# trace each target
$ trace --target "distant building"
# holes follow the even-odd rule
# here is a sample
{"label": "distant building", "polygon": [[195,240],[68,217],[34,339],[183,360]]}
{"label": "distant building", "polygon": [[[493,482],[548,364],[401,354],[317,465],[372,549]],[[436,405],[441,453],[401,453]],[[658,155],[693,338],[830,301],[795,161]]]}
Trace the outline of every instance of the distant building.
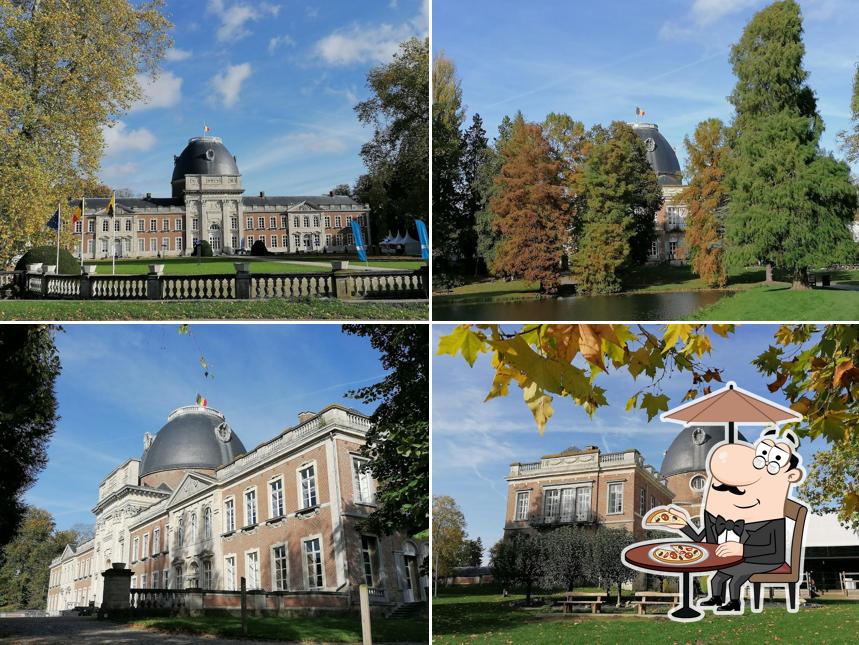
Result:
{"label": "distant building", "polygon": [[262,241],[271,252],[355,252],[351,221],[359,221],[365,245],[370,246],[369,207],[349,197],[330,194],[321,196],[271,196],[262,191],[256,196],[245,196],[237,161],[218,137],[203,136],[190,139],[184,150],[174,158],[171,197],[164,197],[116,198],[115,218],[106,213],[108,198],[86,198],[86,212],[74,227],[75,243],[73,251],[79,258],[83,237],[83,258],[88,259],[107,258],[115,252],[117,257],[172,257],[190,255],[199,241],[208,240],[215,255],[231,254],[239,250],[250,250],[255,241]]}

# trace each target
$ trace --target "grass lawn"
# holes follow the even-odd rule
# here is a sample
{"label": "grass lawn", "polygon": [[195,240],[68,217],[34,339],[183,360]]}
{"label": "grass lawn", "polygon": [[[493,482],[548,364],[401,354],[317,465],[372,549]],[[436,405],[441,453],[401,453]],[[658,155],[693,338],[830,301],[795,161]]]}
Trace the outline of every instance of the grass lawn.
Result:
{"label": "grass lawn", "polygon": [[797,320],[815,321],[820,320],[859,320],[859,291],[850,291],[826,289],[792,290],[786,283],[775,285],[762,285],[721,300],[715,304],[694,313],[695,320],[718,320],[722,321],[745,320],[753,321],[762,320],[790,321]]}
{"label": "grass lawn", "polygon": [[486,302],[519,300],[536,298],[539,294],[539,283],[522,280],[509,281],[490,279],[485,279],[480,281],[474,282],[456,287],[449,293],[433,293],[433,301],[442,304],[446,303],[475,301]]}
{"label": "grass lawn", "polygon": [[0,300],[0,320],[57,321],[86,320],[207,320],[211,319],[264,320],[324,320],[355,319],[378,320],[427,320],[429,307],[424,303],[382,302],[347,302],[335,300],[294,300],[272,299],[244,301],[198,301],[176,302],[152,301],[74,301],[52,300]]}
{"label": "grass lawn", "polygon": [[[301,273],[330,271],[329,259],[314,257],[309,258],[290,256],[281,260],[276,258],[266,260],[257,258],[228,259],[219,257],[207,258],[180,258],[117,260],[116,267],[116,274],[146,274],[150,264],[164,264],[164,274],[186,274],[193,275],[219,273],[235,273],[234,261],[250,262],[251,273]],[[371,260],[369,266],[396,269],[418,269],[426,263],[420,261],[397,260],[399,261]],[[98,275],[110,275],[112,269],[110,260],[91,262],[85,261],[85,264],[95,264]],[[293,263],[289,260],[325,262],[326,266],[317,267]],[[355,260],[350,261],[359,267],[365,264]]]}
{"label": "grass lawn", "polygon": [[492,592],[462,593],[458,591],[441,596],[433,602],[433,643],[443,644],[574,643],[600,644],[615,643],[630,645],[641,643],[653,644],[696,643],[703,645],[782,642],[821,645],[825,644],[854,642],[859,628],[859,602],[842,600],[824,600],[820,608],[801,608],[798,613],[792,615],[777,605],[767,605],[761,614],[754,614],[747,608],[745,615],[733,617],[715,617],[710,613],[700,622],[684,624],[661,618],[613,617],[570,616],[542,615],[536,611],[508,607],[509,601],[524,598],[516,595],[506,598]]}
{"label": "grass lawn", "polygon": [[[334,614],[309,617],[280,618],[274,617],[248,617],[248,638],[305,642],[352,643],[361,641],[361,630],[360,617],[356,614]],[[242,638],[240,618],[226,617],[212,617],[186,618],[172,617],[168,618],[155,618],[133,621],[132,625],[173,632],[209,634],[214,636],[232,638]],[[412,618],[404,619],[385,619],[381,617],[372,617],[372,634],[374,642],[428,642],[429,624],[427,619]]]}

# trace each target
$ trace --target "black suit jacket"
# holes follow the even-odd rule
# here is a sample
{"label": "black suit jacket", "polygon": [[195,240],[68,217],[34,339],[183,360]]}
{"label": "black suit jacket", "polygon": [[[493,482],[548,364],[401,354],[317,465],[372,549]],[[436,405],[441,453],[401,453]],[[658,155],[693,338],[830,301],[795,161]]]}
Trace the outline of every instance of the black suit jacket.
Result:
{"label": "black suit jacket", "polygon": [[[744,545],[744,561],[756,564],[770,564],[779,565],[785,562],[785,518],[751,523],[746,524],[739,541]],[[703,530],[698,531],[690,524],[683,528],[682,532],[696,542],[718,543],[718,538],[715,527],[715,516],[705,511]]]}

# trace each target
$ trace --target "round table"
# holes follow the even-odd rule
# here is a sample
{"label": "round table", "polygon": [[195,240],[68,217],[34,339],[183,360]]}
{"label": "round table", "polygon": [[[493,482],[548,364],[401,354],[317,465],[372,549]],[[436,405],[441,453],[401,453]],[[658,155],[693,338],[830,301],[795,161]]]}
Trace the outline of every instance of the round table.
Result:
{"label": "round table", "polygon": [[[736,564],[743,560],[742,556],[732,556],[718,557],[715,552],[718,544],[669,539],[648,542],[632,547],[624,553],[624,560],[639,569],[650,571],[654,573],[665,573],[680,574],[680,589],[681,605],[668,613],[671,617],[684,620],[690,620],[698,618],[703,615],[701,611],[691,606],[691,597],[690,574],[720,570]],[[650,556],[650,551],[659,545],[675,544],[694,545],[704,550],[707,556],[701,560],[691,563],[664,563],[655,559]]]}

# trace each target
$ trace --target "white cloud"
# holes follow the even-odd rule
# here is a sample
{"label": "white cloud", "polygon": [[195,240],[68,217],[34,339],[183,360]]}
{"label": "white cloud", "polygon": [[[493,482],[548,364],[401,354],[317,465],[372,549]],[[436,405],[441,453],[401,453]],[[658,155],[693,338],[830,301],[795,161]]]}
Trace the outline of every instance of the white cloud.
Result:
{"label": "white cloud", "polygon": [[761,3],[761,0],[695,0],[689,12],[693,20],[699,25],[704,26],[711,24],[719,20],[725,16],[738,12]]}
{"label": "white cloud", "polygon": [[232,107],[238,100],[242,84],[252,73],[251,63],[243,63],[238,65],[231,65],[227,67],[225,71],[219,72],[211,81],[214,88],[221,96],[224,107]]}
{"label": "white cloud", "polygon": [[128,129],[126,124],[122,121],[117,121],[117,123],[111,127],[104,127],[102,129],[105,145],[105,156],[107,157],[116,155],[128,151],[148,151],[156,144],[156,137],[147,129],[143,127],[136,129]]}
{"label": "white cloud", "polygon": [[137,111],[149,109],[170,107],[179,103],[181,99],[181,90],[183,79],[168,71],[161,71],[155,79],[145,74],[137,74],[136,78],[143,92],[143,99],[132,106],[132,111]]}
{"label": "white cloud", "polygon": [[411,20],[398,25],[384,23],[374,27],[356,23],[349,27],[337,30],[317,42],[315,48],[316,53],[328,64],[337,65],[345,65],[368,62],[383,63],[389,62],[401,42],[413,36],[423,36],[427,33],[429,21],[429,7],[428,0],[423,0],[420,13]]}
{"label": "white cloud", "polygon": [[340,90],[330,87],[325,87],[324,90],[325,94],[332,96],[342,96],[351,107],[356,104],[358,100],[357,94],[354,87],[347,88]]}
{"label": "white cloud", "polygon": [[269,40],[268,47],[268,53],[273,54],[276,50],[278,48],[282,46],[296,46],[296,41],[289,35],[286,34],[274,37]]}
{"label": "white cloud", "polygon": [[247,23],[260,20],[266,16],[278,16],[281,6],[265,2],[250,4],[246,4],[239,2],[227,6],[224,0],[209,0],[207,12],[216,15],[221,23],[217,31],[217,39],[221,42],[235,41],[250,35],[250,30],[246,27]]}
{"label": "white cloud", "polygon": [[353,138],[340,132],[299,132],[278,137],[266,143],[265,149],[258,154],[254,154],[251,160],[243,164],[242,168],[246,173],[259,168],[264,168],[293,158],[340,154],[348,150],[353,144]]}
{"label": "white cloud", "polygon": [[192,55],[192,51],[175,48],[170,48],[166,53],[165,57],[167,61],[175,62],[182,61],[188,59]]}
{"label": "white cloud", "polygon": [[117,178],[126,177],[135,174],[138,170],[138,164],[134,162],[126,162],[126,163],[106,165],[102,170],[101,175],[106,178]]}

